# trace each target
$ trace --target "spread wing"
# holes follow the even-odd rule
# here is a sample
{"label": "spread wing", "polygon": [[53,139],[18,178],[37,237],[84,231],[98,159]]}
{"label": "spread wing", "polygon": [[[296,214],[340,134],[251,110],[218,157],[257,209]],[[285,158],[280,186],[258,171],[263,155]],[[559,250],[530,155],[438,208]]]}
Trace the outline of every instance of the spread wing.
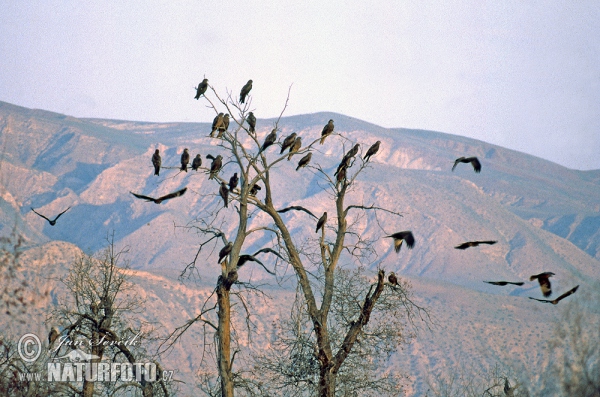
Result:
{"label": "spread wing", "polygon": [[478,159],[477,157],[473,157],[469,159],[476,173],[480,173],[481,169],[481,164]]}
{"label": "spread wing", "polygon": [[181,196],[187,191],[187,187],[185,188],[184,188],[175,192],[167,194],[168,195],[163,196],[156,200],[158,200],[163,201]]}
{"label": "spread wing", "polygon": [[551,302],[554,304],[556,304],[561,300],[575,293],[579,287],[579,285],[578,285],[573,288],[560,296],[553,301]]}
{"label": "spread wing", "polygon": [[49,222],[50,222],[50,219],[49,219],[45,216],[41,214],[36,211],[31,207],[31,210],[35,213],[41,217],[45,219]]}
{"label": "spread wing", "polygon": [[54,221],[59,220],[57,219],[71,208],[69,206],[67,209],[60,213],[55,217]]}
{"label": "spread wing", "polygon": [[143,199],[147,201],[150,201],[155,202],[156,200],[154,198],[147,196],[139,194],[134,193],[130,191],[130,193],[136,197],[136,198]]}
{"label": "spread wing", "polygon": [[459,249],[464,250],[468,248],[477,245],[472,243],[474,242],[466,242],[454,247],[455,249]]}
{"label": "spread wing", "polygon": [[293,210],[302,211],[308,214],[314,218],[316,219],[317,217],[311,212],[307,209],[301,206],[290,206],[276,212],[280,213],[284,213]]}

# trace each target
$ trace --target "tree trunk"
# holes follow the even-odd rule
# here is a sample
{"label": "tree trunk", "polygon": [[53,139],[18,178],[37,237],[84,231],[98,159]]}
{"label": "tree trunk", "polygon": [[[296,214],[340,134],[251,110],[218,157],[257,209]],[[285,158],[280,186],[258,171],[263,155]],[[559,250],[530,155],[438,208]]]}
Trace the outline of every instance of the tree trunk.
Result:
{"label": "tree trunk", "polygon": [[231,352],[230,343],[231,339],[230,308],[230,293],[229,289],[231,285],[221,276],[219,280],[217,288],[218,306],[218,363],[219,373],[221,380],[221,393],[222,397],[233,397],[234,393],[233,380],[231,364]]}
{"label": "tree trunk", "polygon": [[333,372],[331,366],[322,367],[320,368],[319,389],[319,397],[334,397],[335,393],[336,379],[337,374]]}

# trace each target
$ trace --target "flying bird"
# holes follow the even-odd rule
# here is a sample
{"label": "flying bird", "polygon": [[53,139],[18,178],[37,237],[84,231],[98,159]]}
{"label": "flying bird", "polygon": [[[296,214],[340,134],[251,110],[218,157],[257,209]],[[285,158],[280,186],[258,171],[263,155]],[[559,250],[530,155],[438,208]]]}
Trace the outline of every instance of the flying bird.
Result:
{"label": "flying bird", "polygon": [[212,127],[210,135],[210,137],[214,137],[214,133],[222,126],[224,117],[224,113],[219,113],[213,120]]}
{"label": "flying bird", "polygon": [[388,281],[393,285],[399,285],[397,277],[394,272],[391,272],[388,277]]}
{"label": "flying bird", "polygon": [[456,159],[452,168],[452,172],[453,171],[459,163],[471,163],[473,167],[475,172],[478,173],[481,171],[481,165],[477,157],[461,157],[457,159]]}
{"label": "flying bird", "polygon": [[164,201],[181,196],[186,192],[187,188],[187,187],[177,191],[158,198],[156,199],[151,197],[130,192],[132,194],[137,198],[147,200],[145,201],[153,202],[157,204],[161,204]]}
{"label": "flying bird", "polygon": [[379,150],[381,141],[378,141],[370,147],[364,157],[365,161],[369,161],[371,156],[375,155],[378,151]]}
{"label": "flying bird", "polygon": [[246,254],[240,255],[237,263],[236,268],[238,269],[242,266],[249,261],[255,262],[262,266],[269,274],[275,275],[275,273],[270,270],[266,268],[264,264],[255,257],[261,253],[266,253],[270,252],[282,259],[284,259],[279,253],[271,248],[262,248],[252,255]]}
{"label": "flying bird", "polygon": [[291,147],[294,143],[296,139],[297,134],[295,132],[285,138],[282,144],[280,154],[283,154],[284,151],[289,148],[291,149]]}
{"label": "flying bird", "polygon": [[307,209],[301,206],[292,206],[276,211],[279,213],[284,213],[289,211],[292,210],[302,211],[308,214],[314,218],[316,219],[317,217],[311,212]]}
{"label": "flying bird", "polygon": [[223,119],[219,127],[217,128],[219,132],[217,136],[217,138],[222,138],[224,132],[227,131],[228,128],[230,123],[230,117],[228,113],[223,116]]}
{"label": "flying bird", "polygon": [[202,94],[203,95],[207,91],[208,85],[208,79],[205,78],[196,88],[197,92],[196,93],[195,99],[198,100]]}
{"label": "flying bird", "polygon": [[60,333],[59,329],[57,327],[53,327],[49,333],[48,337],[49,345],[52,345],[55,340],[59,337]]}
{"label": "flying bird", "polygon": [[256,184],[254,184],[251,189],[249,193],[252,196],[256,196],[257,193],[262,189],[260,185]]}
{"label": "flying bird", "polygon": [[197,171],[202,164],[202,159],[200,154],[197,154],[195,158],[193,159],[192,164],[192,169],[195,171]]}
{"label": "flying bird", "polygon": [[59,217],[69,210],[71,208],[69,207],[65,210],[57,215],[53,220],[51,220],[45,216],[41,214],[36,211],[31,207],[31,210],[38,215],[43,218],[47,220],[51,226],[54,226]]}
{"label": "flying bird", "polygon": [[152,157],[152,163],[154,167],[155,172],[154,175],[158,176],[160,171],[161,163],[161,157],[159,153],[159,149],[156,149],[155,152]]}
{"label": "flying bird", "polygon": [[321,135],[320,144],[323,144],[325,140],[325,138],[333,133],[334,127],[334,121],[330,119],[323,129]]}
{"label": "flying bird", "polygon": [[464,250],[470,247],[475,247],[481,244],[487,244],[492,245],[498,242],[489,240],[487,241],[473,241],[465,242],[453,248],[458,249]]}
{"label": "flying bird", "polygon": [[400,250],[403,242],[405,241],[409,249],[412,249],[415,243],[414,237],[411,231],[401,231],[385,237],[390,237],[394,239],[394,247],[397,254]]}
{"label": "flying bird", "polygon": [[234,190],[237,187],[239,180],[237,173],[237,172],[230,178],[229,183],[229,190],[230,192]]}
{"label": "flying bird", "polygon": [[226,257],[230,254],[232,250],[233,244],[234,243],[230,242],[222,248],[219,253],[219,256],[218,263],[221,263],[225,257]]}
{"label": "flying bird", "polygon": [[315,232],[318,232],[319,230],[319,229],[323,228],[324,231],[324,227],[327,221],[327,212],[324,212],[320,219],[318,220]]}
{"label": "flying bird", "polygon": [[223,198],[224,202],[224,207],[228,208],[228,196],[229,190],[225,182],[221,182],[221,185],[219,191],[220,196]]}
{"label": "flying bird", "polygon": [[246,97],[249,93],[252,88],[252,85],[253,81],[251,80],[249,80],[243,87],[241,90],[240,95],[240,103],[245,103],[245,99]]}
{"label": "flying bird", "polygon": [[187,148],[185,148],[181,156],[181,170],[187,172],[187,165],[188,165],[190,160],[190,156]]}
{"label": "flying bird", "polygon": [[539,274],[530,276],[530,281],[537,279],[544,297],[548,297],[552,294],[551,285],[549,278],[555,275],[554,273],[550,272],[544,272]]}
{"label": "flying bird", "polygon": [[573,288],[565,293],[561,295],[557,298],[553,300],[547,300],[530,297],[530,299],[537,300],[537,301],[551,303],[555,305],[563,299],[575,293],[579,287],[579,285],[578,285]]}
{"label": "flying bird", "polygon": [[267,136],[260,150],[260,152],[262,152],[268,148],[270,146],[274,144],[277,139],[277,129],[273,129]]}
{"label": "flying bird", "polygon": [[300,170],[299,169],[308,165],[310,161],[312,156],[312,152],[310,152],[302,158],[301,159],[298,164],[296,171]]}
{"label": "flying bird", "polygon": [[293,144],[290,146],[288,159],[286,160],[290,161],[293,154],[297,152],[301,148],[302,144],[302,142],[301,137],[298,136],[295,140]]}
{"label": "flying bird", "polygon": [[247,117],[246,120],[250,128],[249,127],[249,132],[255,132],[256,122],[256,118],[253,113],[254,112],[249,112]]}
{"label": "flying bird", "polygon": [[214,179],[214,177],[218,175],[219,172],[222,167],[222,156],[218,155],[216,158],[209,154],[209,155],[205,156],[209,159],[213,159],[212,160],[209,179]]}
{"label": "flying bird", "polygon": [[524,282],[519,282],[501,281],[483,281],[486,283],[499,286],[505,286],[509,284],[520,286],[524,285]]}

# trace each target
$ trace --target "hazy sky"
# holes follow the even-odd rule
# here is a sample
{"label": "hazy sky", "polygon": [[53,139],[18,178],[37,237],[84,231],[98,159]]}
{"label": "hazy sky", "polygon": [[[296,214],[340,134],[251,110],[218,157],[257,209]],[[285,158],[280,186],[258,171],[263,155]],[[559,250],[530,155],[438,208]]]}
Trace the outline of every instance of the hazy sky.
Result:
{"label": "hazy sky", "polygon": [[221,95],[229,91],[236,96],[248,79],[253,79],[252,104],[257,117],[275,117],[281,112],[289,86],[293,85],[286,115],[333,111],[384,126],[428,129],[467,136],[533,154],[576,169],[600,169],[600,1],[383,1],[379,2],[353,1],[153,1],[24,1],[0,0],[0,100],[24,106],[49,110],[76,116],[152,121],[211,121],[215,114],[201,101],[194,101],[195,87],[205,75]]}

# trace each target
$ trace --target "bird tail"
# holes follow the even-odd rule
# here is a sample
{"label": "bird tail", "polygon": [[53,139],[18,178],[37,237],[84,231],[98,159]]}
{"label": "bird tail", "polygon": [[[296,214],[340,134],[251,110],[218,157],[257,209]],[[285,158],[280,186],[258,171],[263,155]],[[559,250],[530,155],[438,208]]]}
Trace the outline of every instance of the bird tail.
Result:
{"label": "bird tail", "polygon": [[320,142],[321,145],[324,144],[324,139],[325,141],[326,136],[322,136],[324,137],[321,137]]}

